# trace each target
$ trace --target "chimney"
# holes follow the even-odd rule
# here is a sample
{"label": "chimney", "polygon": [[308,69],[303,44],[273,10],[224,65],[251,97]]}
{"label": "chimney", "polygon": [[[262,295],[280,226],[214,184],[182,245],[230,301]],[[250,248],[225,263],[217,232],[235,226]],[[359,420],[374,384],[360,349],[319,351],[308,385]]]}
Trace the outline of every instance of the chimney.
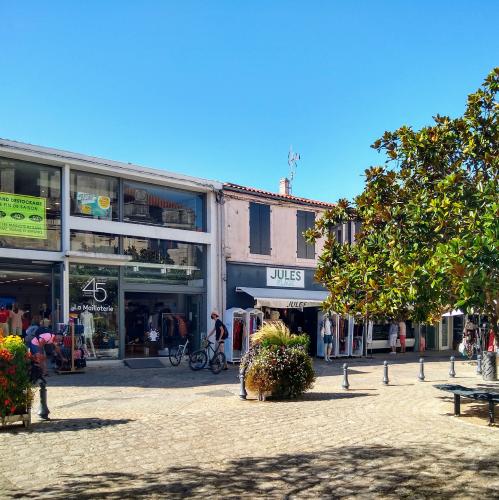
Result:
{"label": "chimney", "polygon": [[291,195],[290,190],[291,192],[290,185],[290,180],[287,178],[282,178],[280,179],[279,188],[279,194],[282,195]]}

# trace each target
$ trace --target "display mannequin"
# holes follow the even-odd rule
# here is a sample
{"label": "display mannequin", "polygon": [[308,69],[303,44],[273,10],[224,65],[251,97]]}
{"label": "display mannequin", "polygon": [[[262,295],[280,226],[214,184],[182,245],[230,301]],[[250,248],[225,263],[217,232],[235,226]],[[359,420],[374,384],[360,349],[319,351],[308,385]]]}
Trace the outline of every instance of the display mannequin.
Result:
{"label": "display mannequin", "polygon": [[80,320],[83,325],[83,329],[85,342],[86,346],[90,345],[91,352],[93,357],[96,358],[96,353],[93,342],[93,336],[95,333],[94,315],[88,310],[84,310],[80,316]]}
{"label": "display mannequin", "polygon": [[324,316],[322,324],[321,333],[323,337],[324,345],[324,358],[326,362],[331,362],[331,353],[333,344],[332,327],[332,322],[330,317],[327,312]]}
{"label": "display mannequin", "polygon": [[4,304],[0,304],[0,329],[1,329],[4,336],[8,336],[9,334],[9,319],[10,315]]}

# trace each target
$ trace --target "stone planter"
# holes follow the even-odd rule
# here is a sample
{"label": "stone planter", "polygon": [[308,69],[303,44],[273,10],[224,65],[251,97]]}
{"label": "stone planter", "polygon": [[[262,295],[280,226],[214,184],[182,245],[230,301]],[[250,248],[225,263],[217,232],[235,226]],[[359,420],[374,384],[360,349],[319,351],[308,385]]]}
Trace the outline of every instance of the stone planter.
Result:
{"label": "stone planter", "polygon": [[31,414],[30,409],[26,410],[25,409],[25,413],[15,414],[3,417],[0,417],[0,422],[3,427],[9,424],[13,423],[22,422],[22,423],[26,429],[31,425]]}

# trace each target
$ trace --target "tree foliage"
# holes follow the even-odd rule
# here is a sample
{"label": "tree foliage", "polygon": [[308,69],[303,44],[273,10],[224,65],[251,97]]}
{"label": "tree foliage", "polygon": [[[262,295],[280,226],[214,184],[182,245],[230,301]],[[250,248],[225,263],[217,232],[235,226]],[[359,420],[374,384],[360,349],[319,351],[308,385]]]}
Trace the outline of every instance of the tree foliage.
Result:
{"label": "tree foliage", "polygon": [[[325,235],[326,243],[318,265],[317,278],[331,291],[325,305],[330,310],[373,318],[402,317],[422,322],[434,320],[451,307],[488,314],[497,329],[499,290],[498,265],[499,235],[499,104],[497,98],[499,87],[499,68],[495,68],[488,76],[479,90],[468,97],[466,109],[462,117],[434,116],[434,123],[419,130],[404,125],[393,132],[387,132],[371,146],[387,156],[386,164],[367,169],[364,191],[351,202],[342,199],[319,220],[308,235],[311,242]],[[353,220],[360,221],[361,228],[354,245],[341,245],[330,228]]]}

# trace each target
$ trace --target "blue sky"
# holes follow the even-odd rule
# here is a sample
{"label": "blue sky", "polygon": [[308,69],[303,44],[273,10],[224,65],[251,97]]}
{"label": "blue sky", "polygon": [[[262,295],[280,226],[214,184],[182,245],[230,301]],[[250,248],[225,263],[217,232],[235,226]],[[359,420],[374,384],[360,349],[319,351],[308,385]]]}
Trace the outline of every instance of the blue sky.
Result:
{"label": "blue sky", "polygon": [[467,94],[475,90],[492,67],[499,65],[499,1],[270,1],[105,1],[87,0],[83,2],[0,0],[0,48],[0,137],[12,139],[277,191],[279,178],[288,173],[287,154],[290,145],[302,155],[294,185],[294,194],[329,201],[353,196],[362,190],[364,168],[383,161],[369,146],[382,133],[404,124],[423,126],[437,113],[455,115],[462,114]]}

